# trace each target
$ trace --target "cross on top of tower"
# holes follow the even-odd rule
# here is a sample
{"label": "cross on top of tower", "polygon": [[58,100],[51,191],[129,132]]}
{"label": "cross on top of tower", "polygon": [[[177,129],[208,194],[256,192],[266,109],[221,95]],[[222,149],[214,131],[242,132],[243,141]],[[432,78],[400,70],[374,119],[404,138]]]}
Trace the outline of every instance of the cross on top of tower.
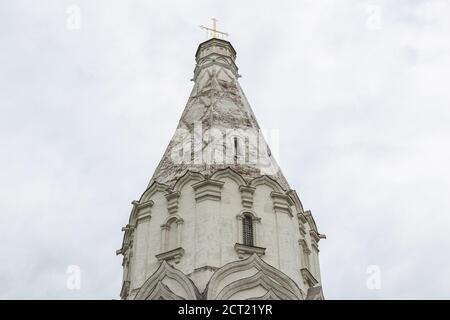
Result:
{"label": "cross on top of tower", "polygon": [[218,20],[214,18],[212,18],[213,23],[212,24],[212,28],[209,28],[202,25],[199,27],[209,32],[210,32],[212,38],[216,38],[223,39],[225,36],[229,36],[229,34],[225,32],[217,30],[217,22]]}

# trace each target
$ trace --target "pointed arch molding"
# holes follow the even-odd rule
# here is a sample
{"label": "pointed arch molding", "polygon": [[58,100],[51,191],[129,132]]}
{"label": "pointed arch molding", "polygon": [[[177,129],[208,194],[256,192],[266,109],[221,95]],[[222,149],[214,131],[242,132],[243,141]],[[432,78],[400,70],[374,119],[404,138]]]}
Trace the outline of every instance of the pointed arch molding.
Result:
{"label": "pointed arch molding", "polygon": [[199,182],[205,179],[205,177],[200,173],[188,170],[176,181],[176,182],[172,189],[175,191],[181,191],[184,186],[188,183],[195,181]]}
{"label": "pointed arch molding", "polygon": [[215,299],[220,300],[228,300],[234,295],[239,292],[260,286],[262,286],[265,290],[274,292],[276,296],[280,296],[284,300],[298,300],[299,298],[292,292],[284,288],[278,283],[274,281],[262,271],[260,271],[253,275],[253,276],[235,281],[223,288],[219,293]]}
{"label": "pointed arch molding", "polygon": [[250,300],[281,300],[283,299],[276,295],[276,294],[271,288],[265,295],[258,297],[247,299]]}
{"label": "pointed arch molding", "polygon": [[154,289],[146,299],[147,300],[184,300],[184,298],[177,295],[170,290],[166,285],[161,282],[158,282]]}
{"label": "pointed arch molding", "polygon": [[244,179],[241,175],[231,168],[227,167],[228,168],[217,170],[211,177],[211,179],[220,180],[224,178],[229,178],[235,182],[238,186],[244,185],[248,185]]}
{"label": "pointed arch molding", "polygon": [[272,190],[276,192],[283,193],[284,191],[283,187],[275,180],[267,175],[262,175],[250,181],[250,186],[255,187],[256,187],[260,185],[265,185],[271,188],[272,188]]}
{"label": "pointed arch molding", "polygon": [[[145,282],[139,290],[135,298],[137,300],[149,300],[161,298],[166,299],[178,299],[197,300],[199,296],[198,290],[189,278],[181,271],[169,265],[166,261],[162,261],[159,267]],[[176,281],[183,288],[185,295],[182,297],[174,293],[163,281],[166,277]]]}
{"label": "pointed arch molding", "polygon": [[[264,288],[268,292],[272,292],[268,295],[278,297],[285,300],[303,300],[304,296],[302,292],[295,282],[284,273],[265,262],[258,256],[258,255],[254,254],[246,259],[228,263],[215,272],[208,283],[206,300],[219,300],[232,298],[233,295],[246,290],[260,286]],[[253,268],[257,270],[255,274],[249,277],[239,279],[228,283],[227,278],[235,273],[243,272]]]}
{"label": "pointed arch molding", "polygon": [[167,192],[168,186],[164,184],[162,184],[158,182],[153,182],[144,192],[141,196],[139,201],[137,202],[140,204],[144,203],[150,200],[157,192],[165,193]]}

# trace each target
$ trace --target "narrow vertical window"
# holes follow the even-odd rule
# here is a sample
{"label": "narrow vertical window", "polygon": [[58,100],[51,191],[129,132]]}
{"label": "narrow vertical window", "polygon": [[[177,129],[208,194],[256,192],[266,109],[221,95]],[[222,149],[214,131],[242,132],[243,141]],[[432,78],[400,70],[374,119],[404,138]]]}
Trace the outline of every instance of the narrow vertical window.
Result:
{"label": "narrow vertical window", "polygon": [[177,222],[175,218],[168,223],[167,242],[166,240],[167,245],[166,250],[167,251],[174,249],[177,247]]}
{"label": "narrow vertical window", "polygon": [[191,148],[191,164],[194,161],[195,157],[195,134],[194,130],[192,130],[191,135],[191,142],[190,146]]}
{"label": "narrow vertical window", "polygon": [[238,138],[236,137],[234,137],[234,160],[237,161],[238,155]]}
{"label": "narrow vertical window", "polygon": [[243,244],[249,246],[254,246],[253,224],[252,217],[248,215],[245,215],[243,219]]}

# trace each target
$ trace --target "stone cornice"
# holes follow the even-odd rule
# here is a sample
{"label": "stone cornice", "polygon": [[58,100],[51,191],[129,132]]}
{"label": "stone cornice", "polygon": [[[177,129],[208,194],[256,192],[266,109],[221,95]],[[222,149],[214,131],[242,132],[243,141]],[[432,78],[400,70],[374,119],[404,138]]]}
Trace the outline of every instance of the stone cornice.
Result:
{"label": "stone cornice", "polygon": [[316,242],[319,242],[320,240],[319,234],[314,231],[315,230],[310,230],[310,235],[312,240]]}
{"label": "stone cornice", "polygon": [[204,180],[193,184],[192,186],[195,192],[195,198],[197,202],[208,200],[217,201],[221,201],[221,190],[225,182],[209,179]]}
{"label": "stone cornice", "polygon": [[200,51],[203,49],[213,46],[220,46],[226,48],[230,50],[230,52],[229,56],[234,60],[236,56],[236,51],[230,42],[222,39],[215,38],[211,38],[199,44],[199,45],[195,54],[196,59],[200,59]]}
{"label": "stone cornice", "polygon": [[306,284],[310,287],[314,287],[318,282],[316,279],[307,268],[303,268],[300,270],[303,278]]}
{"label": "stone cornice", "polygon": [[139,223],[150,220],[151,218],[151,214],[152,213],[149,212],[145,213],[138,215],[137,219],[136,217],[137,223]]}
{"label": "stone cornice", "polygon": [[305,217],[303,213],[298,213],[297,216],[299,220],[299,222],[301,222],[303,224],[307,223],[306,217]]}
{"label": "stone cornice", "polygon": [[157,261],[161,261],[166,260],[166,261],[173,260],[176,262],[174,263],[178,263],[180,259],[184,254],[184,250],[182,247],[178,247],[178,248],[173,249],[159,254],[154,256],[159,260]]}
{"label": "stone cornice", "polygon": [[293,204],[292,201],[289,196],[283,193],[272,191],[271,194],[270,194],[273,200],[274,211],[277,213],[279,212],[282,213],[286,213],[293,217],[291,206]]}
{"label": "stone cornice", "polygon": [[303,206],[300,200],[296,191],[291,189],[287,193],[291,198],[293,201],[295,205],[297,210],[300,212],[304,211],[303,210]]}
{"label": "stone cornice", "polygon": [[[149,200],[142,202],[134,200],[132,203],[133,207],[132,214],[132,216],[135,215],[134,221],[133,219],[135,226],[132,227],[136,227],[138,223],[145,221],[151,218],[151,208],[154,204],[153,200]],[[128,233],[128,231],[125,231],[125,237]]]}
{"label": "stone cornice", "polygon": [[310,230],[311,241],[311,245],[317,252],[321,251],[319,249],[318,241],[319,242],[321,238],[321,235],[320,235],[313,230]]}
{"label": "stone cornice", "polygon": [[151,200],[149,200],[144,202],[140,203],[142,202],[133,201],[133,205],[137,206],[136,207],[136,209],[141,210],[145,208],[152,207],[154,204],[155,203]]}
{"label": "stone cornice", "polygon": [[315,232],[319,237],[320,238],[325,238],[325,235],[321,235],[318,231],[318,230],[311,212],[310,210],[307,210],[303,212],[303,214],[305,217],[306,218],[311,230]]}
{"label": "stone cornice", "polygon": [[217,39],[213,38],[200,44],[195,55],[196,59],[196,66],[194,70],[194,79],[195,81],[202,69],[209,67],[212,65],[216,65],[227,68],[232,71],[236,78],[239,78],[238,72],[238,68],[235,63],[236,52],[230,42],[221,39]]}
{"label": "stone cornice", "polygon": [[124,254],[129,247],[132,246],[133,240],[133,233],[134,235],[135,226],[133,225],[128,224],[124,227],[122,227],[122,232],[124,232],[124,238],[123,236],[122,246],[120,249],[116,250],[116,255],[119,255]]}
{"label": "stone cornice", "polygon": [[127,224],[124,228],[123,226],[121,230],[124,232],[130,231],[130,232],[134,231],[135,227],[129,224]]}
{"label": "stone cornice", "polygon": [[179,191],[175,191],[167,194],[165,196],[167,200],[167,207],[169,214],[173,214],[177,213],[178,209],[178,201],[180,196],[180,192]]}
{"label": "stone cornice", "polygon": [[306,230],[305,225],[307,222],[307,220],[306,219],[302,213],[298,213],[297,215],[299,223],[299,230],[303,237],[304,236],[306,235]]}
{"label": "stone cornice", "polygon": [[248,209],[252,208],[253,204],[253,196],[256,189],[256,188],[248,186],[241,185],[239,188],[239,190],[241,193],[241,201],[244,208],[248,208]]}
{"label": "stone cornice", "polygon": [[257,254],[259,256],[264,255],[265,253],[266,248],[254,246],[250,246],[238,243],[237,242],[234,246],[235,249],[238,254],[239,258],[242,259],[247,255]]}

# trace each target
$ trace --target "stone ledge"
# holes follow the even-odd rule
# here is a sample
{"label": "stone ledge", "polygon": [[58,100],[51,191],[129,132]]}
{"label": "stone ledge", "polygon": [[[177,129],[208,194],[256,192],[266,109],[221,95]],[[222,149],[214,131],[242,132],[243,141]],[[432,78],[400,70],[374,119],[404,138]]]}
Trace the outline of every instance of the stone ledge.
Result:
{"label": "stone ledge", "polygon": [[181,247],[177,247],[179,248],[172,249],[172,250],[161,253],[155,256],[158,260],[159,261],[163,261],[163,260],[167,261],[174,260],[175,263],[179,263],[180,259],[184,254],[185,250]]}
{"label": "stone ledge", "polygon": [[303,268],[300,270],[304,280],[306,284],[308,284],[309,287],[313,287],[318,284],[318,281],[316,279],[307,268]]}
{"label": "stone ledge", "polygon": [[178,209],[178,205],[180,194],[179,190],[175,192],[172,192],[168,194],[165,195],[167,202],[167,206],[169,214],[173,214],[177,213]]}
{"label": "stone ledge", "polygon": [[195,198],[197,202],[206,200],[219,201],[221,200],[221,190],[225,182],[208,179],[196,183],[192,185],[195,192]]}
{"label": "stone ledge", "polygon": [[255,253],[259,256],[261,256],[265,254],[265,252],[266,248],[254,246],[249,246],[244,244],[236,243],[234,246],[235,249],[240,259],[243,259],[245,255],[251,255]]}
{"label": "stone ledge", "polygon": [[293,217],[291,206],[293,203],[289,196],[285,194],[278,192],[272,191],[271,194],[270,194],[273,200],[273,207],[275,212],[285,213],[289,214],[290,217]]}
{"label": "stone ledge", "polygon": [[253,196],[256,189],[255,187],[245,186],[241,185],[239,188],[239,190],[241,193],[241,202],[244,208],[248,208],[248,209],[252,208],[253,204]]}

